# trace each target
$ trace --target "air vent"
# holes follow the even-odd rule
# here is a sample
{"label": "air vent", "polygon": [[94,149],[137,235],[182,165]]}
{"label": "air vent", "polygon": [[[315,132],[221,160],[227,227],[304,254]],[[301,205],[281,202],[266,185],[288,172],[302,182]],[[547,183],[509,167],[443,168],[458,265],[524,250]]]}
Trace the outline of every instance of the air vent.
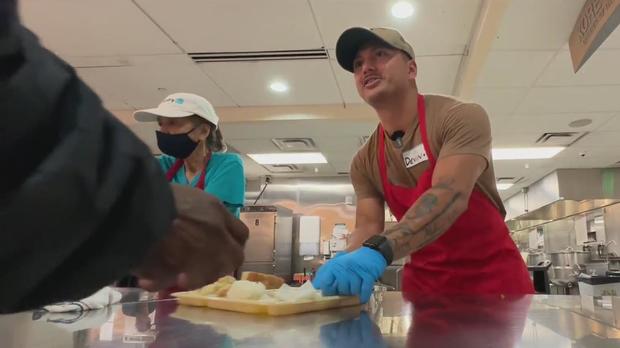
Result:
{"label": "air vent", "polygon": [[299,173],[304,171],[301,168],[296,165],[290,164],[284,164],[280,165],[264,165],[264,166],[269,172],[274,173]]}
{"label": "air vent", "polygon": [[318,49],[290,50],[264,51],[232,52],[216,52],[194,53],[188,53],[189,57],[196,63],[218,62],[251,61],[295,60],[328,59],[327,51],[323,48]]}
{"label": "air vent", "polygon": [[346,171],[341,171],[336,173],[338,174],[336,175],[349,175],[350,173]]}
{"label": "air vent", "polygon": [[509,183],[516,184],[521,182],[526,178],[524,177],[498,177],[496,180],[497,183]]}
{"label": "air vent", "polygon": [[281,151],[288,152],[293,152],[316,151],[317,149],[314,140],[310,138],[275,138],[271,140]]}
{"label": "air vent", "polygon": [[537,144],[542,144],[552,146],[569,146],[573,144],[582,138],[590,132],[546,132],[541,135],[536,141]]}

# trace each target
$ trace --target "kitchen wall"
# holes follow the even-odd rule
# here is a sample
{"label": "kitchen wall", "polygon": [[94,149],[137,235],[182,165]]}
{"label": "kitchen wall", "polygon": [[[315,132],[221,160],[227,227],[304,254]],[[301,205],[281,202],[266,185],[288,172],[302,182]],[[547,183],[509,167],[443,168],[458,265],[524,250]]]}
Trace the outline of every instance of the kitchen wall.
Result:
{"label": "kitchen wall", "polygon": [[620,204],[616,204],[605,208],[603,213],[606,238],[607,241],[614,241],[609,247],[609,251],[613,251],[618,255],[620,255]]}
{"label": "kitchen wall", "polygon": [[576,231],[576,223],[574,218],[569,218],[561,220],[555,221],[543,225],[544,247],[545,252],[559,251],[568,247],[577,248]]}
{"label": "kitchen wall", "polygon": [[[349,231],[354,230],[355,220],[355,193],[348,177],[292,178],[274,178],[256,204],[261,205],[279,205],[292,210],[294,214],[298,214],[321,217],[321,241],[330,240],[334,225],[344,223]],[[261,190],[264,186],[264,180],[260,182],[248,182],[248,191],[246,195],[246,205],[253,205]]]}
{"label": "kitchen wall", "polygon": [[[595,232],[597,242],[611,242],[609,250],[614,252],[620,256],[620,204],[615,204],[605,208],[547,223],[540,226],[543,230],[544,238],[544,248],[545,252],[557,251],[569,247],[580,249],[581,244],[588,240],[588,232]],[[530,230],[523,230],[512,233],[512,238],[521,250],[526,250],[529,246],[528,237]],[[602,215],[604,224],[598,224],[594,222],[596,216]]]}

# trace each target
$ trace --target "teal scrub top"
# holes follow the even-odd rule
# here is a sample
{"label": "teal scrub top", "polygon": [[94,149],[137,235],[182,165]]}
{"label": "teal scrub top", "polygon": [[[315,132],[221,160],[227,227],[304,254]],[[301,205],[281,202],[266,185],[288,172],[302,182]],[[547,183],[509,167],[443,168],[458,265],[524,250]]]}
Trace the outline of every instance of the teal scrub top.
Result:
{"label": "teal scrub top", "polygon": [[[242,157],[235,153],[222,153],[214,152],[208,164],[205,179],[205,192],[209,193],[219,198],[235,217],[239,218],[240,210],[244,203],[245,189],[245,180]],[[173,178],[172,183],[196,187],[201,174],[198,174],[193,178],[191,184],[186,178],[184,165],[182,166]],[[166,172],[172,167],[176,160],[176,158],[166,155],[162,155],[158,158],[162,169]]]}

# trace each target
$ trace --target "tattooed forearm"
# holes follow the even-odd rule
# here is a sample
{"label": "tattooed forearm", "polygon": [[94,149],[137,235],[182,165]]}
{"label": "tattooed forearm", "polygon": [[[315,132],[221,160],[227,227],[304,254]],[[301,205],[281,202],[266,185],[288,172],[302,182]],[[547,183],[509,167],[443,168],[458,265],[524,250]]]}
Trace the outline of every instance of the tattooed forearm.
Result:
{"label": "tattooed forearm", "polygon": [[382,233],[390,240],[394,254],[394,259],[401,258],[422,248],[438,238],[441,234],[447,230],[464,211],[467,205],[465,197],[462,193],[452,187],[452,181],[444,181],[435,185],[421,196],[416,202],[408,211],[400,222],[386,230]]}

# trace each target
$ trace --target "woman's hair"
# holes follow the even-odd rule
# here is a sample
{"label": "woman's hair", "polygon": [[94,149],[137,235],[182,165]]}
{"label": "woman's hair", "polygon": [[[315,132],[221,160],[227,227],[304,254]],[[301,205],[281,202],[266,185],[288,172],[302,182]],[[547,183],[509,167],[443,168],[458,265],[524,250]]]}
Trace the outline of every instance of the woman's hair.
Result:
{"label": "woman's hair", "polygon": [[199,116],[193,115],[191,118],[195,125],[206,124],[210,127],[210,131],[208,136],[206,140],[206,145],[210,151],[215,152],[226,152],[227,147],[220,129],[210,122]]}

